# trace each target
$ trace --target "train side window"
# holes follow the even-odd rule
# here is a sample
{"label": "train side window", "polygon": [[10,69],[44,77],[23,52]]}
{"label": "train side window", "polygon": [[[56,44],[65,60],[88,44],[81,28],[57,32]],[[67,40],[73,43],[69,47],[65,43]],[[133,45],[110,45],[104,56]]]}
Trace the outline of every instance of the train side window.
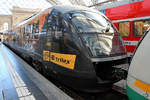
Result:
{"label": "train side window", "polygon": [[21,31],[21,34],[24,34],[25,32],[25,28],[23,26],[20,31]]}
{"label": "train side window", "polygon": [[62,22],[61,24],[62,21],[60,17],[56,17],[55,20],[56,20],[55,27],[56,25],[55,34],[55,38],[58,39],[61,37],[62,37]]}
{"label": "train side window", "polygon": [[32,27],[32,39],[39,39],[39,19],[37,22],[33,22]]}
{"label": "train side window", "polygon": [[120,22],[119,24],[119,28],[120,36],[124,37],[128,37],[130,34],[130,23],[128,22]]}
{"label": "train side window", "polygon": [[28,36],[32,34],[32,24],[26,24],[25,27],[25,34],[29,35]]}
{"label": "train side window", "polygon": [[[46,32],[47,30],[47,23],[49,22],[45,21],[43,27],[42,28],[42,32]],[[46,21],[47,17],[47,15],[45,18]]]}
{"label": "train side window", "polygon": [[47,20],[48,24],[47,23],[48,27],[47,32],[48,30],[47,34],[48,34],[55,40],[56,39],[60,39],[58,38],[62,37],[62,25],[61,21],[62,23],[62,18],[58,16],[54,13],[54,14],[48,16],[48,22]]}
{"label": "train side window", "polygon": [[25,29],[24,38],[26,41],[29,40],[30,35],[32,32],[31,28],[32,30],[31,25],[32,24],[25,24]]}
{"label": "train side window", "polygon": [[150,26],[150,20],[145,20],[141,21],[134,21],[133,26],[133,35],[136,36],[142,36]]}
{"label": "train side window", "polygon": [[54,33],[53,28],[52,16],[53,15],[49,14],[47,20],[47,28],[46,37],[48,42],[52,42],[53,40],[52,36],[53,36]]}

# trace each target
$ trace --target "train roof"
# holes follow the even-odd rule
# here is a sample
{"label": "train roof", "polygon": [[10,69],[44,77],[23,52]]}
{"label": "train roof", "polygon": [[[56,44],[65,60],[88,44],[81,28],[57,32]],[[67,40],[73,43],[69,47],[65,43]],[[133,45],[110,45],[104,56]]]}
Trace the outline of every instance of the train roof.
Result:
{"label": "train roof", "polygon": [[[79,6],[67,5],[55,5],[57,6],[53,6],[49,8],[50,9],[54,9],[58,11],[63,14],[71,11],[90,11],[100,13],[100,12],[94,9],[83,6]],[[14,26],[10,29],[8,31],[13,29],[17,28],[17,27],[22,25],[35,18],[39,15],[46,11],[47,9],[43,10],[37,13],[26,19],[22,22]]]}
{"label": "train roof", "polygon": [[79,6],[67,5],[57,5],[52,7],[50,7],[56,9],[57,10],[63,14],[71,11],[80,11],[78,10],[82,11],[86,11],[99,12],[97,10],[83,6]]}

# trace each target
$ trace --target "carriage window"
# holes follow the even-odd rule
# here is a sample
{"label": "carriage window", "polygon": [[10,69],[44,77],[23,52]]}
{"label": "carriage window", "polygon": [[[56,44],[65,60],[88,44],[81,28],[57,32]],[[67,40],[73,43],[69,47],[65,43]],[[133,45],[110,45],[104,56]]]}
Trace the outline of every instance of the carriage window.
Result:
{"label": "carriage window", "polygon": [[130,35],[130,23],[128,22],[123,22],[119,23],[119,28],[120,36],[126,37]]}
{"label": "carriage window", "polygon": [[25,28],[23,26],[20,31],[21,31],[21,34],[24,34],[25,30]]}
{"label": "carriage window", "polygon": [[[47,28],[47,22],[46,20],[42,28],[42,32],[46,32]],[[47,19],[46,17],[45,19]]]}
{"label": "carriage window", "polygon": [[32,24],[32,39],[38,39],[39,37],[39,21],[35,22]]}
{"label": "carriage window", "polygon": [[39,31],[39,21],[36,23],[31,24],[33,25],[33,30],[32,34],[38,33]]}
{"label": "carriage window", "polygon": [[61,24],[62,20],[59,16],[58,16],[54,14],[55,15],[49,15],[48,20],[48,30],[47,35],[51,35],[51,37],[53,37],[55,39],[60,39],[58,38],[62,37],[62,22]]}
{"label": "carriage window", "polygon": [[30,24],[26,24],[25,27],[25,33],[27,34],[31,34],[32,32],[32,25]]}
{"label": "carriage window", "polygon": [[142,36],[146,31],[149,27],[150,25],[150,20],[145,20],[141,21],[135,21],[133,25],[133,35],[136,36]]}

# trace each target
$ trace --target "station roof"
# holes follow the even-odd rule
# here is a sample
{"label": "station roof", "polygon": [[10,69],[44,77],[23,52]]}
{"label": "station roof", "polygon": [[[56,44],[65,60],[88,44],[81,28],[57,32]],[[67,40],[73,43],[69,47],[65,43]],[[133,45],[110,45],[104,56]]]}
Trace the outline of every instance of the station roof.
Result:
{"label": "station roof", "polygon": [[87,6],[94,7],[92,6],[97,6],[97,4],[100,5],[103,3],[107,3],[108,1],[108,3],[116,1],[121,1],[119,0],[0,0],[0,15],[11,15],[12,13],[11,11],[13,6],[16,6],[22,8],[31,8],[35,9],[37,8],[41,8],[43,9],[48,8],[54,5],[63,5],[61,4],[70,5],[78,5]]}
{"label": "station roof", "polygon": [[13,13],[11,11],[13,6],[16,6],[22,8],[33,8],[34,9],[39,8],[43,8],[44,9],[52,6],[48,1],[44,0],[0,0],[0,6],[1,4],[0,9],[0,15],[10,15]]}

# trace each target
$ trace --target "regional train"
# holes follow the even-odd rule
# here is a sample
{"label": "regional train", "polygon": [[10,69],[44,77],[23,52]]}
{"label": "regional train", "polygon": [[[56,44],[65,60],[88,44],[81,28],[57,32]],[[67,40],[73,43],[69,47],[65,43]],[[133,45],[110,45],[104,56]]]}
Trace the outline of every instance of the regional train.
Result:
{"label": "regional train", "polygon": [[137,2],[127,4],[123,5],[120,4],[119,6],[111,8],[106,9],[105,15],[112,21],[119,31],[125,44],[126,49],[129,57],[132,57],[133,54],[137,44],[138,44],[138,42],[144,33],[149,28],[150,24],[150,5],[149,0],[137,0]]}
{"label": "regional train", "polygon": [[50,8],[40,12],[32,17],[17,25],[4,34],[4,43],[28,61],[33,63],[36,70],[41,71],[46,74],[58,80],[62,83],[70,87],[80,91],[93,92],[102,92],[107,90],[111,88],[113,83],[118,81],[124,78],[126,78],[127,74],[125,70],[128,66],[127,56],[125,46],[124,48],[123,42],[118,32],[114,27],[112,23],[102,14],[98,11],[89,8],[77,6],[67,6],[57,5],[59,6],[54,6]]}
{"label": "regional train", "polygon": [[132,59],[129,69],[127,81],[127,85],[126,88],[127,94],[129,98],[129,100],[150,100],[150,78],[149,80],[150,75],[149,71],[150,71],[149,61],[150,57],[150,43],[149,45],[150,39],[150,30],[148,30],[144,35],[140,41],[136,49],[135,48],[135,52]]}

